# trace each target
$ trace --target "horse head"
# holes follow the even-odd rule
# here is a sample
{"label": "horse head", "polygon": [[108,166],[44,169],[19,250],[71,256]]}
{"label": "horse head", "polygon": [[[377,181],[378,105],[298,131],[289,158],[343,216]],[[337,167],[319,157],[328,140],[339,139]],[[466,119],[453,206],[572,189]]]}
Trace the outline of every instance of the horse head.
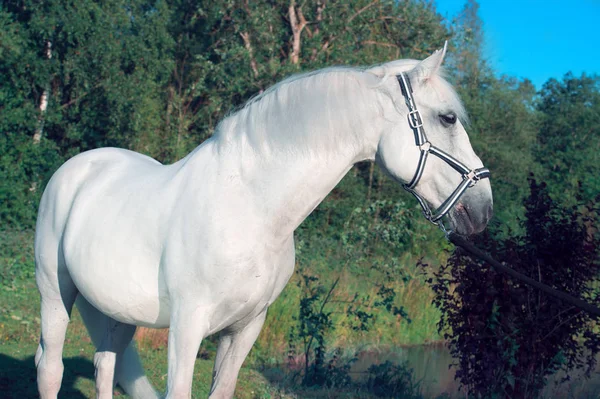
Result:
{"label": "horse head", "polygon": [[[473,150],[463,123],[466,119],[466,113],[459,98],[449,83],[443,79],[441,67],[447,46],[422,61],[409,64],[413,68],[407,69],[404,61],[401,73],[394,73],[393,107],[389,107],[395,115],[385,117],[393,121],[381,134],[376,155],[376,159],[382,168],[400,183],[418,199],[422,206],[427,219],[444,228],[442,217],[448,216],[450,228],[460,234],[468,235],[480,232],[485,228],[492,214],[492,194],[488,171]],[[388,75],[393,68],[394,62],[383,67]]]}

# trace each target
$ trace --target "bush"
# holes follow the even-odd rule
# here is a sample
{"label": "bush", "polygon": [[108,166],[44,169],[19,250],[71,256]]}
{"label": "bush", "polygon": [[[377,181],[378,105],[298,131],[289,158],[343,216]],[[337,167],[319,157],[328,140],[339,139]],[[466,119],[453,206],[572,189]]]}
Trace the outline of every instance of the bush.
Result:
{"label": "bush", "polygon": [[[322,386],[330,388],[348,386],[352,382],[349,374],[352,364],[358,359],[344,360],[341,348],[330,348],[328,342],[335,332],[339,325],[334,319],[334,313],[345,316],[345,320],[341,323],[354,332],[365,332],[371,329],[375,321],[375,313],[384,309],[394,315],[409,319],[404,309],[393,304],[397,293],[392,289],[380,283],[376,298],[372,302],[368,296],[361,296],[358,292],[351,296],[337,291],[339,276],[328,288],[319,282],[319,277],[295,272],[301,276],[297,284],[301,291],[300,307],[298,316],[293,318],[298,322],[296,326],[292,327],[288,337],[288,358],[290,365],[297,364],[299,356],[304,369],[303,374],[302,384],[306,386]],[[396,375],[399,369],[388,367],[385,371],[392,372]]]}
{"label": "bush", "polygon": [[385,363],[370,366],[368,370],[368,375],[367,388],[377,396],[409,399],[416,398],[414,399],[422,398],[420,391],[420,384],[414,382],[413,369],[408,367],[407,363],[395,364],[389,361],[383,362]]}
{"label": "bush", "polygon": [[[539,394],[548,376],[563,368],[567,373],[578,368],[584,368],[588,374],[595,367],[595,357],[600,348],[600,342],[591,316],[576,308],[545,295],[526,285],[496,272],[487,265],[462,253],[458,249],[440,270],[433,273],[430,281],[437,297],[435,302],[443,313],[439,326],[450,343],[451,351],[458,363],[456,377],[471,394],[480,397],[532,398]],[[600,240],[596,226],[598,215],[598,201],[564,209],[549,197],[545,184],[539,184],[530,178],[530,197],[525,200],[526,214],[522,224],[525,234],[500,241],[488,236],[479,237],[476,244],[515,269],[559,290],[596,304],[600,303],[597,281],[600,270],[598,251]]]}

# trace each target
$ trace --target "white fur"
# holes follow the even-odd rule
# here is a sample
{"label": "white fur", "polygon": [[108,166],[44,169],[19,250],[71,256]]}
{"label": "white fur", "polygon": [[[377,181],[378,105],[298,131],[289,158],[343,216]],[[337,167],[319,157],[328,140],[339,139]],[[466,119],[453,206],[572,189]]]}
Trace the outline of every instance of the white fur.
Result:
{"label": "white fur", "polygon": [[[70,311],[75,298],[98,351],[95,357],[97,396],[111,398],[113,385],[118,381],[132,397],[149,397],[155,395],[143,372],[131,341],[135,326],[169,327],[167,398],[190,397],[194,363],[201,340],[211,334],[221,332],[210,398],[232,398],[238,371],[261,329],[267,309],[283,289],[294,269],[293,232],[357,161],[377,159],[390,175],[403,182],[413,176],[418,155],[395,74],[410,70],[416,97],[431,141],[472,167],[481,166],[460,123],[450,129],[441,125],[437,113],[451,111],[465,115],[459,99],[438,72],[444,53],[437,53],[424,61],[398,61],[368,69],[334,68],[291,78],[274,86],[220,123],[214,136],[176,164],[164,166],[138,153],[111,148],[89,151],[72,158],[56,172],[46,188],[40,204],[35,240],[36,278],[42,300],[42,332],[36,359],[40,397],[55,398],[62,380],[62,348]],[[452,191],[460,176],[431,161],[417,190],[435,206]],[[482,181],[460,205],[474,213],[491,206],[490,184]]]}

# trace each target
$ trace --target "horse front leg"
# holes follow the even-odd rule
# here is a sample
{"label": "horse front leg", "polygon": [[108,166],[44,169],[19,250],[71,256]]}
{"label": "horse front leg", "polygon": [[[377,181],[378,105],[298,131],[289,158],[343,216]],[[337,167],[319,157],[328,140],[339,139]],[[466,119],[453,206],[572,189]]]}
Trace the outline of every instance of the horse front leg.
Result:
{"label": "horse front leg", "polygon": [[188,303],[180,306],[175,306],[174,311],[171,318],[168,341],[168,375],[166,399],[187,399],[191,398],[192,383],[195,362],[201,342],[208,330],[207,315],[203,308],[193,307],[192,303]]}
{"label": "horse front leg", "polygon": [[233,397],[239,371],[245,359],[257,338],[261,330],[265,320],[266,314],[265,310],[242,329],[231,332],[225,332],[221,334],[214,367],[212,384],[209,399],[228,399]]}

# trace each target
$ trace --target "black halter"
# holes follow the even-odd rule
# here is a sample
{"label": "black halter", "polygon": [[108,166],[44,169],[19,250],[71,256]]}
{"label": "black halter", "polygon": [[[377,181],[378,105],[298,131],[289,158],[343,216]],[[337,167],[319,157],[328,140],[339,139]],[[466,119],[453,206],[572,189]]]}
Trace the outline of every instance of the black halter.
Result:
{"label": "black halter", "polygon": [[[408,116],[409,125],[413,129],[415,138],[415,143],[421,151],[415,175],[409,183],[402,185],[405,189],[416,197],[422,207],[424,215],[429,221],[445,230],[441,220],[450,210],[469,187],[473,187],[478,181],[484,178],[489,178],[491,172],[485,167],[474,169],[470,169],[457,159],[431,144],[427,139],[423,126],[422,118],[414,100],[412,87],[409,78],[404,72],[397,76],[397,77],[409,111]],[[430,153],[443,160],[462,175],[463,180],[446,200],[439,206],[437,210],[432,211],[425,200],[414,190],[420,180],[424,170],[427,158]]]}

